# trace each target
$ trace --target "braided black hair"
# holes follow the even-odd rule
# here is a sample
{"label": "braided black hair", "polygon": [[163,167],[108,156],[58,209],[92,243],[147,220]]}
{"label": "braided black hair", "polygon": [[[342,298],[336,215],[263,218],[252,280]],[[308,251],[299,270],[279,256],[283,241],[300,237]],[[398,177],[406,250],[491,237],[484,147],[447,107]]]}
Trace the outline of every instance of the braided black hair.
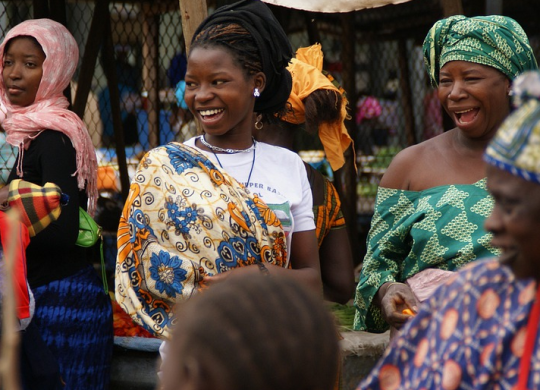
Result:
{"label": "braided black hair", "polygon": [[200,45],[208,46],[219,45],[228,49],[236,61],[251,75],[259,71],[264,72],[266,79],[265,88],[255,102],[254,112],[262,114],[264,118],[269,119],[275,115],[282,116],[286,110],[285,105],[292,88],[292,77],[286,68],[293,54],[291,45],[281,26],[267,5],[259,0],[242,0],[233,4],[221,7],[211,14],[200,24],[195,33],[191,44],[192,50]]}
{"label": "braided black hair", "polygon": [[319,297],[288,277],[272,277],[261,275],[237,276],[233,273],[227,280],[212,287],[182,304],[177,313],[178,327],[174,330],[170,353],[163,370],[165,390],[175,389],[167,384],[183,379],[178,377],[171,380],[173,372],[182,372],[194,367],[197,373],[198,389],[235,390],[331,390],[335,382],[339,361],[339,349],[334,321]]}
{"label": "braided black hair", "polygon": [[246,72],[246,76],[250,76],[263,71],[260,53],[255,41],[246,29],[235,23],[230,23],[226,24],[211,25],[207,28],[199,33],[194,39],[190,50],[200,47],[204,48],[216,46],[222,47],[231,53],[234,61],[238,65]]}
{"label": "braided black hair", "polygon": [[317,135],[319,126],[322,123],[334,123],[341,120],[341,115],[342,95],[336,91],[325,89],[320,89],[314,91],[304,99],[305,117],[305,128],[307,132],[313,135]]}

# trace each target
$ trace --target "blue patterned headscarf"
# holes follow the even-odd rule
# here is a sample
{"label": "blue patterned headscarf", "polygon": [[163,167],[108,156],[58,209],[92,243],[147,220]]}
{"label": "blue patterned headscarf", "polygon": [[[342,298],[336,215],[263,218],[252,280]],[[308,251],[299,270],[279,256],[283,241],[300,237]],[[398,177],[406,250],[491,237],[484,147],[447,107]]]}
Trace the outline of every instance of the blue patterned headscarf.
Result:
{"label": "blue patterned headscarf", "polygon": [[493,67],[507,76],[511,80],[526,70],[536,70],[538,66],[527,36],[524,30],[514,19],[503,16],[481,16],[468,18],[462,15],[458,15],[441,20],[435,23],[428,33],[423,44],[424,59],[431,82],[433,86],[438,86],[440,69],[447,63],[451,61],[465,61]]}
{"label": "blue patterned headscarf", "polygon": [[535,71],[525,73],[517,78],[512,85],[514,100],[517,110],[507,117],[488,146],[484,158],[486,162],[497,167],[529,181],[540,184],[540,72]]}

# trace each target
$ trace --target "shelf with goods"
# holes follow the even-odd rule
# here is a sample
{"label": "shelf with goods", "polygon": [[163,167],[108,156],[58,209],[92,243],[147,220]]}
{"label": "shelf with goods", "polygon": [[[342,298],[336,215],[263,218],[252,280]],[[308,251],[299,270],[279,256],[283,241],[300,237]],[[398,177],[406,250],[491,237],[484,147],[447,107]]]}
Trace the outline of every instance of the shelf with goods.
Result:
{"label": "shelf with goods", "polygon": [[376,149],[372,155],[367,155],[359,154],[357,157],[358,170],[357,187],[357,193],[358,197],[357,204],[357,210],[358,214],[373,214],[377,190],[381,179],[394,156],[402,149],[398,146],[384,146]]}

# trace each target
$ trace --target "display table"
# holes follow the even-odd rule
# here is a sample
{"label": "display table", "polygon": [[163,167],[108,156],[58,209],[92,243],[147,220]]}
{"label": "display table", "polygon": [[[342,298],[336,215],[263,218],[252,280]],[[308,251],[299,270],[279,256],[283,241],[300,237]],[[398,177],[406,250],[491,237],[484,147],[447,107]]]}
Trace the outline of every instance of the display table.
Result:
{"label": "display table", "polygon": [[[159,340],[150,339],[146,348],[132,349],[136,343],[130,343],[125,340],[120,341],[115,338],[110,390],[155,390],[157,382],[157,367],[159,360]],[[343,368],[343,390],[354,390],[362,378],[367,375],[382,355],[389,342],[389,332],[378,334],[351,331],[342,333],[343,338],[340,342],[344,357]]]}

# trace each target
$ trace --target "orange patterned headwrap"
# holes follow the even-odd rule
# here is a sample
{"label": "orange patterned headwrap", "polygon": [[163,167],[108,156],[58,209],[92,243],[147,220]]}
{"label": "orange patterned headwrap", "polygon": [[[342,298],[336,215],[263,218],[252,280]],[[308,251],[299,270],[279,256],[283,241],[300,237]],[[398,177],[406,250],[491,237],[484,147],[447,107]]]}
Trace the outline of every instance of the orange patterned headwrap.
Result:
{"label": "orange patterned headwrap", "polygon": [[300,124],[305,122],[305,109],[303,100],[313,92],[319,89],[327,89],[335,91],[342,94],[342,102],[340,120],[333,123],[321,123],[318,130],[319,137],[323,145],[326,156],[333,170],[337,170],[343,166],[345,162],[344,153],[352,142],[344,123],[345,119],[348,119],[347,108],[348,102],[345,96],[340,89],[333,84],[329,78],[322,73],[323,57],[322,49],[320,44],[316,44],[311,46],[297,49],[296,55],[287,68],[292,75],[293,81],[292,91],[288,100],[293,110],[280,119],[293,124]]}

